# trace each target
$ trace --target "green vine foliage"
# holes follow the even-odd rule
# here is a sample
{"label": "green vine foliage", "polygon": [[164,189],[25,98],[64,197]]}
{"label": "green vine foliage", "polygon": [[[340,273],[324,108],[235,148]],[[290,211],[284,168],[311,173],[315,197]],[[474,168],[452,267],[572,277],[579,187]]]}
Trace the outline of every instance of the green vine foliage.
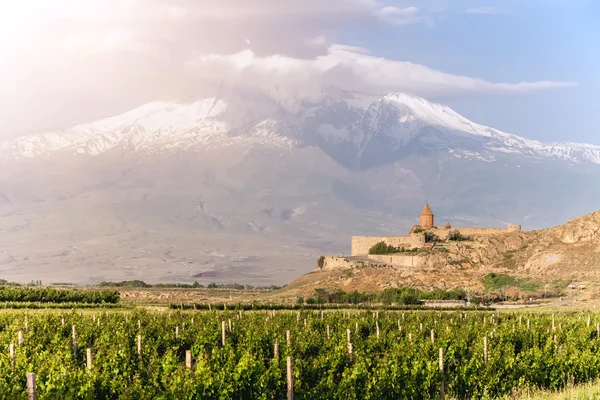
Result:
{"label": "green vine foliage", "polygon": [[[286,356],[293,356],[294,391],[296,399],[438,399],[443,381],[447,398],[472,399],[500,397],[525,388],[561,389],[568,381],[577,384],[597,379],[600,375],[600,340],[596,326],[600,318],[582,313],[564,314],[554,316],[541,314],[440,311],[350,311],[299,311],[204,311],[128,312],[95,309],[84,311],[13,311],[0,314],[0,399],[27,399],[26,372],[36,372],[38,399],[286,399]],[[9,355],[9,343],[17,344],[19,330],[24,334],[24,345],[16,348],[14,364]],[[93,368],[88,372],[85,359],[87,347],[93,350]],[[191,350],[193,362],[191,370],[185,366],[185,350]],[[348,355],[347,328],[351,331],[353,356]],[[439,348],[444,352],[444,373],[439,372]],[[227,328],[225,346],[221,342],[221,327],[224,320]],[[142,355],[137,352],[137,335],[142,335]],[[72,345],[72,325],[76,326],[77,346]],[[488,361],[484,362],[484,336],[488,345]],[[274,342],[279,344],[279,357],[274,356]],[[286,342],[286,330],[291,332],[291,345]]]}

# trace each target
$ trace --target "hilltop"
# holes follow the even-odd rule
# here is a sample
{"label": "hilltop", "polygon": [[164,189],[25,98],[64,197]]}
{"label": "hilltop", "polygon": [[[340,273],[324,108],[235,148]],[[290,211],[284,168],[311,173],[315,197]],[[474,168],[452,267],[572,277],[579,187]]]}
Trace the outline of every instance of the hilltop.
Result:
{"label": "hilltop", "polygon": [[443,289],[462,288],[480,291],[487,289],[483,278],[492,273],[506,278],[509,282],[514,282],[515,292],[519,291],[518,282],[528,282],[531,291],[542,290],[545,285],[566,287],[571,282],[596,282],[600,277],[600,211],[596,211],[558,226],[544,230],[503,232],[492,234],[470,236],[469,240],[444,243],[439,247],[415,255],[423,262],[419,267],[407,267],[388,264],[363,257],[332,257],[330,261],[335,262],[334,267],[328,267],[326,260],[312,272],[301,277],[288,285],[282,296],[311,296],[316,288],[324,288],[330,291],[340,290],[361,292],[382,290],[390,287],[409,286],[425,289],[439,288]]}

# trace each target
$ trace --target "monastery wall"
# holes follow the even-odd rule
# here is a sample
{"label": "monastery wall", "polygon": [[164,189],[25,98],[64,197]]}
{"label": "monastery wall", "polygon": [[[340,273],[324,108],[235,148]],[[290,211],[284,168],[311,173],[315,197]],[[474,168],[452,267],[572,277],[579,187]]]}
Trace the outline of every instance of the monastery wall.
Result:
{"label": "monastery wall", "polygon": [[504,233],[521,231],[521,225],[509,225],[508,228],[453,228],[450,230],[458,230],[462,235],[466,236],[487,235],[491,235]]}
{"label": "monastery wall", "polygon": [[408,249],[424,247],[425,241],[423,234],[412,234],[414,235],[398,236],[353,236],[351,243],[351,256],[362,255],[367,255],[371,247],[377,243],[382,241],[391,246]]}
{"label": "monastery wall", "polygon": [[412,267],[418,267],[422,266],[424,262],[424,258],[415,256],[397,255],[368,255],[368,258],[375,261],[395,266]]}

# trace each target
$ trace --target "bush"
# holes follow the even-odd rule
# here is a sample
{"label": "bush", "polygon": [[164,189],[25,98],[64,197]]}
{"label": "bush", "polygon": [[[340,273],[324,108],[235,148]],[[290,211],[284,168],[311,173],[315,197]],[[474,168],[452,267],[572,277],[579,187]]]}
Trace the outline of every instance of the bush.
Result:
{"label": "bush", "polygon": [[324,265],[325,258],[324,256],[320,256],[317,261],[318,268],[322,269]]}
{"label": "bush", "polygon": [[438,242],[440,241],[439,237],[432,232],[428,231],[424,233],[425,238],[425,242],[428,243]]}
{"label": "bush", "polygon": [[369,254],[389,254],[401,252],[401,250],[396,247],[389,245],[388,245],[383,241],[381,241],[372,246],[369,251]]}
{"label": "bush", "polygon": [[470,238],[461,234],[459,230],[455,229],[448,232],[448,240],[453,241],[465,241],[470,240]]}
{"label": "bush", "polygon": [[413,233],[420,233],[424,232],[424,229],[422,228],[417,228],[413,230]]}

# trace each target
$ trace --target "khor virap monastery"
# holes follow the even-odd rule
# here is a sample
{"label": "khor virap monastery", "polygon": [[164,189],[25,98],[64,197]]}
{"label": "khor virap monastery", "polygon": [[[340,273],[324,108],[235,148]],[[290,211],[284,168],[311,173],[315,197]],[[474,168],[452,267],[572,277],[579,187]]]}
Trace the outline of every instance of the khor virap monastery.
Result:
{"label": "khor virap monastery", "polygon": [[467,237],[475,235],[489,235],[510,232],[521,231],[521,225],[510,225],[506,228],[453,228],[448,221],[442,228],[435,225],[435,215],[427,202],[420,215],[420,224],[413,227],[408,235],[400,236],[352,236],[352,256],[368,255],[372,246],[380,242],[399,248],[403,248],[407,250],[431,247],[435,246],[435,243],[427,243],[427,236],[433,234],[441,239],[446,239],[451,232],[455,234],[458,233],[462,236]]}

